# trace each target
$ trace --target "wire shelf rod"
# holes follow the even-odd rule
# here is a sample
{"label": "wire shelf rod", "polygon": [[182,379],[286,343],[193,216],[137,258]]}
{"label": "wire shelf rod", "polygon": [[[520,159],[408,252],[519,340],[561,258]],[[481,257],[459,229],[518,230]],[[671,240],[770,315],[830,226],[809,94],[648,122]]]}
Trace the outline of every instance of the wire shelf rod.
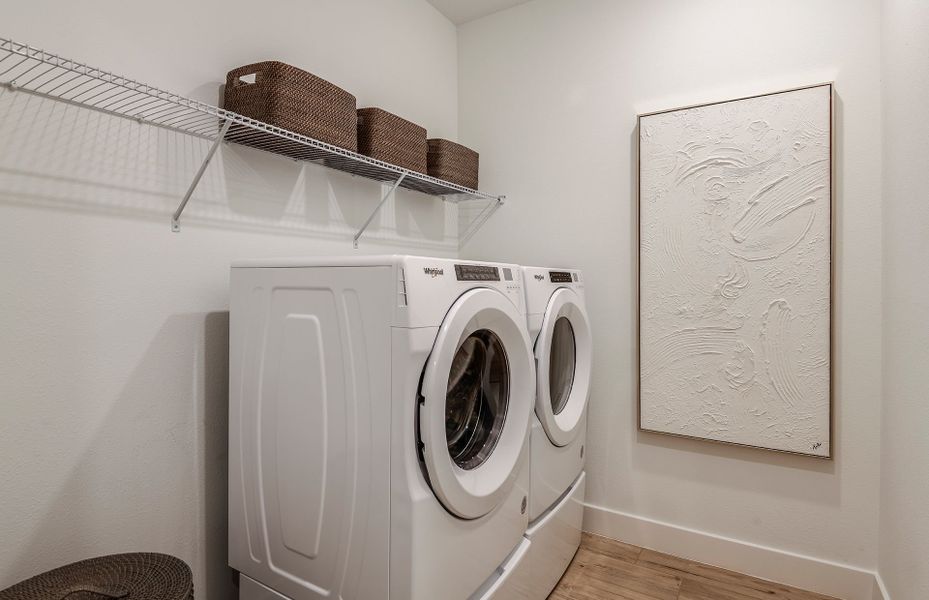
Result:
{"label": "wire shelf rod", "polygon": [[[375,159],[195,100],[183,97],[158,88],[4,38],[0,38],[0,85],[39,97],[162,128],[177,133],[208,140],[213,143],[172,220],[172,229],[177,227],[180,216],[214,154],[222,142],[235,143],[300,161],[310,162],[383,183],[391,182],[391,195],[400,187],[438,197],[451,204],[467,200],[482,200],[488,203],[467,226],[461,229],[460,241],[464,244],[503,202],[503,197],[467,188]],[[373,214],[354,241],[358,240],[373,218]],[[389,194],[377,205],[380,210]]]}

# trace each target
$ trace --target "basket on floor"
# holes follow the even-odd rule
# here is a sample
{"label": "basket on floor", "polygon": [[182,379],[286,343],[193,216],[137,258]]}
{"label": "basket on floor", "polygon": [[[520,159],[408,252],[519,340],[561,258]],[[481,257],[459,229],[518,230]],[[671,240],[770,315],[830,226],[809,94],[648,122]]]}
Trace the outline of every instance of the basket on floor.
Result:
{"label": "basket on floor", "polygon": [[425,173],[427,168],[427,153],[428,149],[426,129],[418,125],[379,108],[358,108],[358,152],[372,158],[420,173]]}
{"label": "basket on floor", "polygon": [[478,189],[479,161],[479,154],[467,147],[444,139],[428,139],[428,175],[446,181],[474,190]]}
{"label": "basket on floor", "polygon": [[[252,119],[352,151],[357,151],[357,132],[356,99],[352,94],[317,76],[282,62],[266,61],[237,68],[228,73],[224,94],[224,108]],[[281,138],[265,133],[249,131],[234,126],[226,138],[232,141],[287,154],[286,148],[291,147]]]}
{"label": "basket on floor", "polygon": [[0,592],[0,600],[193,600],[194,596],[191,570],[186,563],[175,557],[156,553],[131,553],[105,556],[76,562],[30,578]]}

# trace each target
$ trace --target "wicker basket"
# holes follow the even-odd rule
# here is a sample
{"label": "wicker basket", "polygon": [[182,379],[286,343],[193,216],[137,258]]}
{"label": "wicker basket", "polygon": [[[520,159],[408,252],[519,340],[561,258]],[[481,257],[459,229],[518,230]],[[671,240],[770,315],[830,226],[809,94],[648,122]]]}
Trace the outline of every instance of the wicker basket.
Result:
{"label": "wicker basket", "polygon": [[[224,98],[225,109],[262,122],[336,146],[353,151],[357,151],[356,100],[354,96],[338,87],[312,74],[281,62],[269,61],[244,66],[230,71],[227,75]],[[250,137],[244,144],[261,146],[261,140]]]}
{"label": "wicker basket", "polygon": [[428,139],[428,175],[471,189],[478,189],[479,163],[479,154],[465,146],[443,139]]}
{"label": "wicker basket", "polygon": [[428,149],[426,129],[379,108],[358,108],[358,151],[369,157],[424,174],[427,168],[427,155]]}
{"label": "wicker basket", "polygon": [[120,598],[126,600],[193,600],[194,596],[191,570],[183,561],[172,556],[153,553],[133,553],[105,556],[76,562],[30,578],[0,592],[0,600],[100,600]]}

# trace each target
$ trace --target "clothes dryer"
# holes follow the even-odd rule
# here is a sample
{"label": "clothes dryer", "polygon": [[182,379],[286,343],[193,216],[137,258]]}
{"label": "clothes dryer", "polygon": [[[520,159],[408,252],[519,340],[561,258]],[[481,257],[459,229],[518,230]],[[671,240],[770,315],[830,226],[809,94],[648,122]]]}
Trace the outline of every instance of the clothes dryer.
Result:
{"label": "clothes dryer", "polygon": [[547,597],[569,565],[580,544],[586,479],[584,469],[587,416],[592,364],[591,330],[586,308],[583,275],[579,270],[522,267],[527,303],[527,320],[536,366],[536,398],[531,422],[530,445],[530,525],[525,536],[531,541],[527,562],[532,588],[529,596],[540,599]]}

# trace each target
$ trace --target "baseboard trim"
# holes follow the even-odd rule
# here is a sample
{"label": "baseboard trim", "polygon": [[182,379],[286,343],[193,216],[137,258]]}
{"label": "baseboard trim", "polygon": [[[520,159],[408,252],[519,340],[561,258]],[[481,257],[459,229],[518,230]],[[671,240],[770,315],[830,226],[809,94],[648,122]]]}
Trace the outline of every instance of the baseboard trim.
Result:
{"label": "baseboard trim", "polygon": [[891,600],[877,573],[856,567],[763,546],[593,505],[586,504],[584,516],[584,530],[593,533],[657,551],[697,561],[711,563],[716,566],[846,600]]}

